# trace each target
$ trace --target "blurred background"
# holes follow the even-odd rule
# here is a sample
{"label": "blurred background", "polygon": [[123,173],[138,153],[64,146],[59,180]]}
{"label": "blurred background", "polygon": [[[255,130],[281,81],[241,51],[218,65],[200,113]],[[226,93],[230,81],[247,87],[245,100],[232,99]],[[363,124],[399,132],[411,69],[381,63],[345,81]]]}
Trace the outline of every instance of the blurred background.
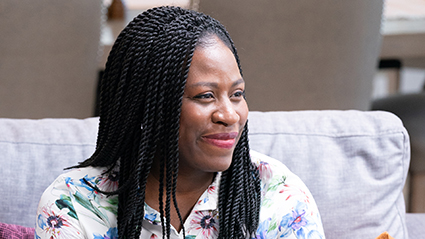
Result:
{"label": "blurred background", "polygon": [[233,38],[241,59],[250,109],[263,111],[284,110],[355,109],[362,110],[373,110],[373,101],[396,94],[411,94],[423,91],[425,79],[425,0],[363,0],[351,1],[325,0],[319,4],[304,0],[297,1],[213,0],[76,0],[69,1],[45,0],[34,2],[30,0],[2,0],[0,6],[0,117],[22,118],[69,117],[83,118],[95,115],[97,85],[109,52],[116,37],[125,25],[139,13],[149,8],[164,5],[175,5],[204,12],[216,18],[224,24]]}
{"label": "blurred background", "polygon": [[289,1],[280,0],[102,0],[1,0],[0,5],[0,118],[84,118],[96,115],[98,86],[108,54],[116,37],[126,24],[143,11],[152,7],[164,5],[175,5],[203,12],[212,16],[224,24],[235,42],[241,60],[250,110],[262,111],[281,110],[323,110],[327,109],[350,110],[386,110],[394,113],[402,119],[411,136],[412,148],[411,186],[409,195],[415,203],[411,203],[408,210],[416,212],[425,212],[425,78],[425,0],[359,0],[353,1],[325,0],[318,2],[306,0]]}

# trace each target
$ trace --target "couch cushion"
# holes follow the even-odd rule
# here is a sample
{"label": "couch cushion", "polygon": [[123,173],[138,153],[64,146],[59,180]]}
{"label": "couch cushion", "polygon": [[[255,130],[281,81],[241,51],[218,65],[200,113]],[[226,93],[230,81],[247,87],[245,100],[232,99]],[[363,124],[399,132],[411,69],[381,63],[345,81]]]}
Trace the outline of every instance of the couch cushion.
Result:
{"label": "couch cushion", "polygon": [[96,140],[98,119],[94,118],[81,120],[75,119],[46,119],[38,120],[16,119],[0,119],[0,173],[1,177],[0,190],[1,194],[0,199],[0,221],[5,223],[22,225],[28,227],[34,227],[36,211],[40,197],[43,192],[57,176],[63,172],[63,168],[74,165],[90,156],[94,150]]}
{"label": "couch cushion", "polygon": [[400,120],[392,114],[383,112],[335,111],[303,111],[301,112],[250,112],[249,118],[250,140],[251,149],[264,153],[281,161],[285,164],[304,181],[311,191],[317,203],[322,216],[325,231],[327,238],[375,238],[385,231],[397,239],[408,239],[405,221],[405,207],[402,192],[406,177],[410,159],[408,135]]}

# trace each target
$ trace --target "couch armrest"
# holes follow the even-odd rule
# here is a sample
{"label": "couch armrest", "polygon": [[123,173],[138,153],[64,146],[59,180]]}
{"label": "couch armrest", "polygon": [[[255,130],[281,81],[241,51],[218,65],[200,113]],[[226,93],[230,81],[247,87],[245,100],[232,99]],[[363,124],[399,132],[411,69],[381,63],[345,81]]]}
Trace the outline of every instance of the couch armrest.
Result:
{"label": "couch armrest", "polygon": [[406,221],[408,232],[409,238],[411,239],[415,239],[422,238],[425,234],[425,213],[407,213],[406,216]]}

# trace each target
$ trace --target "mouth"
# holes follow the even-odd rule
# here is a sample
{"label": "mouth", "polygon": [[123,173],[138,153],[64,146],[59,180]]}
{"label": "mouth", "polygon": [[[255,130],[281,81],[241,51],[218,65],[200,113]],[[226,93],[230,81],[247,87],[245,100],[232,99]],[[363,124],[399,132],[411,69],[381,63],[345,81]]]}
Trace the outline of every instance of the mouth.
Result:
{"label": "mouth", "polygon": [[202,137],[204,141],[212,145],[220,148],[229,149],[233,147],[235,145],[238,134],[237,132],[233,132],[229,133],[221,133],[206,135]]}

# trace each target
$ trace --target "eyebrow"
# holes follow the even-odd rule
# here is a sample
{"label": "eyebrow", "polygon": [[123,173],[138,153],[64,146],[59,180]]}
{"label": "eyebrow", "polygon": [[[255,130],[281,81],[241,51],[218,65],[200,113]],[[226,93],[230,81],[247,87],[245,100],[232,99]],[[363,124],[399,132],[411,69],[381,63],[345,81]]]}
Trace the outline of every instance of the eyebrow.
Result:
{"label": "eyebrow", "polygon": [[[200,82],[193,84],[189,85],[189,87],[194,87],[203,86],[215,88],[218,88],[218,84],[214,82]],[[234,87],[240,84],[244,83],[244,82],[243,78],[241,78],[239,79],[232,84],[232,87]]]}

